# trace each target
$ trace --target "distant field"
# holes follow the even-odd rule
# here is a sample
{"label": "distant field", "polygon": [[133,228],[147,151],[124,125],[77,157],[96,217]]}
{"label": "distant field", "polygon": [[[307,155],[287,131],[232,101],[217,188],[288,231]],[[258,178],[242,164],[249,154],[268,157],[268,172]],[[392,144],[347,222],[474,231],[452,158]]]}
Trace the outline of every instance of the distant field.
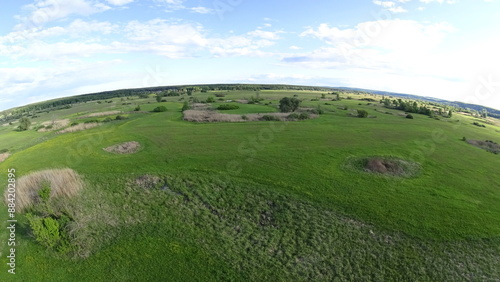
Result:
{"label": "distant field", "polygon": [[[16,279],[6,275],[6,234],[1,234],[1,281],[158,281],[163,278],[169,281],[330,281],[334,280],[405,281],[493,281],[500,276],[500,156],[470,145],[464,139],[500,141],[500,127],[490,123],[484,128],[473,125],[474,118],[458,114],[437,120],[420,114],[409,120],[402,111],[384,108],[380,103],[357,100],[370,97],[380,101],[380,96],[350,94],[339,101],[332,101],[335,96],[326,92],[294,91],[216,91],[193,94],[200,102],[224,92],[223,100],[211,104],[212,109],[231,100],[262,98],[260,104],[237,104],[239,109],[222,112],[239,115],[278,112],[279,98],[295,96],[303,100],[300,106],[324,111],[319,118],[299,121],[261,121],[242,123],[195,123],[183,121],[181,109],[188,96],[166,97],[167,102],[157,103],[154,98],[76,104],[70,109],[39,114],[34,123],[66,118],[79,123],[95,118],[101,121],[106,116],[78,118],[93,113],[108,111],[124,111],[127,119],[110,121],[92,129],[64,134],[13,131],[17,124],[0,127],[0,149],[6,148],[12,155],[0,164],[0,182],[5,188],[7,168],[16,168],[18,178],[35,171],[56,168],[71,168],[83,176],[85,186],[78,197],[65,200],[75,221],[85,227],[73,235],[81,248],[89,253],[89,257],[71,259],[46,249],[29,237],[26,217],[19,214]],[[418,162],[422,168],[419,174],[409,179],[357,172],[346,167],[350,157],[389,156]],[[142,148],[134,154],[113,154],[102,149],[129,141],[139,142]],[[155,176],[162,181],[155,189],[142,186],[136,180],[145,175]],[[354,118],[357,109],[367,111],[373,118]],[[0,220],[6,225],[7,213],[4,205],[0,211]],[[166,112],[150,112],[161,104],[167,108]],[[132,113],[138,104],[141,112]]]}

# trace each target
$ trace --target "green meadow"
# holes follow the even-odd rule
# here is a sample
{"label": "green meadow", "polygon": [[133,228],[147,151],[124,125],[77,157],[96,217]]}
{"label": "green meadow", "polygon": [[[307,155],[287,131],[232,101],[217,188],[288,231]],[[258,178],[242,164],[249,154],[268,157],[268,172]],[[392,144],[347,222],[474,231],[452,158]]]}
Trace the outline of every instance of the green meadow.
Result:
{"label": "green meadow", "polygon": [[[181,109],[188,96],[166,97],[167,101],[158,103],[154,98],[112,99],[112,103],[94,101],[74,105],[70,108],[42,113],[32,121],[32,128],[45,121],[64,119],[80,123],[93,119],[103,121],[106,117],[80,118],[91,113],[120,110],[127,119],[104,122],[92,129],[62,134],[53,132],[15,131],[16,123],[0,126],[0,149],[8,149],[11,155],[0,164],[0,185],[7,187],[7,170],[15,167],[17,179],[39,170],[71,168],[83,178],[84,186],[77,196],[70,198],[53,198],[51,203],[63,206],[74,221],[70,234],[73,251],[65,253],[43,246],[34,239],[24,212],[16,213],[16,275],[7,273],[8,233],[0,234],[0,281],[7,281],[396,281],[495,281],[500,275],[500,156],[470,145],[462,138],[500,142],[500,127],[481,119],[454,113],[452,117],[435,119],[417,113],[411,120],[400,110],[384,108],[379,96],[364,94],[341,94],[342,100],[332,101],[335,96],[326,92],[261,90],[257,93],[252,91],[227,91],[221,101],[214,95],[222,91],[192,94],[200,101],[215,97],[212,107],[229,103],[239,105],[238,109],[220,112],[239,115],[278,112],[279,100],[284,97],[296,97],[302,100],[301,107],[322,110],[318,118],[296,121],[270,121],[194,123],[183,120]],[[411,177],[395,177],[353,169],[348,160],[372,156],[396,158],[418,163],[419,171]],[[139,142],[142,147],[134,154],[113,154],[102,149],[129,141]],[[146,175],[160,179],[152,188],[141,186],[136,179]],[[7,206],[3,203],[0,213],[3,231],[7,225]],[[257,104],[242,104],[234,101],[258,97],[261,101]],[[356,110],[367,110],[369,118],[356,118]],[[167,112],[152,112],[157,106],[166,106]],[[477,120],[486,124],[484,128],[471,124]],[[369,96],[378,102],[361,101]],[[133,112],[138,104],[142,110]]]}

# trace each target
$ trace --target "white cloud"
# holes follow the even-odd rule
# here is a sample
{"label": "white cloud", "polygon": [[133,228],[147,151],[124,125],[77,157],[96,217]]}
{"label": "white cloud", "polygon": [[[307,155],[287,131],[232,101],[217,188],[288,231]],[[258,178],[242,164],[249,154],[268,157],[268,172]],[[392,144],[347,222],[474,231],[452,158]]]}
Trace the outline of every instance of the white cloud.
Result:
{"label": "white cloud", "polygon": [[125,5],[131,3],[135,1],[133,0],[106,0],[106,2],[112,5],[119,6]]}
{"label": "white cloud", "polygon": [[199,6],[197,7],[190,8],[191,11],[195,13],[204,14],[210,14],[214,13],[214,10],[206,7]]}
{"label": "white cloud", "polygon": [[22,25],[17,27],[24,28],[40,27],[49,22],[67,18],[72,15],[86,16],[105,11],[110,9],[110,7],[100,3],[83,0],[67,0],[63,1],[51,0],[35,0],[34,4],[27,5],[22,8],[28,12],[28,16],[18,16],[18,18],[22,20]]}

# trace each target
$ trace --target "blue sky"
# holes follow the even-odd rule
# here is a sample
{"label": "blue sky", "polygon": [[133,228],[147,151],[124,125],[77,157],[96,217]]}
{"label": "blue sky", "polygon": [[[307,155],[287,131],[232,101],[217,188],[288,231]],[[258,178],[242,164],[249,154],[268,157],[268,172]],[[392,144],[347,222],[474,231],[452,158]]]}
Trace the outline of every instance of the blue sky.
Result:
{"label": "blue sky", "polygon": [[115,89],[186,84],[219,83],[269,83],[355,87],[398,92],[435,97],[484,105],[500,109],[500,0],[464,0],[324,1],[272,0],[266,1],[226,0],[21,0],[3,3],[0,21],[0,110],[53,98]]}

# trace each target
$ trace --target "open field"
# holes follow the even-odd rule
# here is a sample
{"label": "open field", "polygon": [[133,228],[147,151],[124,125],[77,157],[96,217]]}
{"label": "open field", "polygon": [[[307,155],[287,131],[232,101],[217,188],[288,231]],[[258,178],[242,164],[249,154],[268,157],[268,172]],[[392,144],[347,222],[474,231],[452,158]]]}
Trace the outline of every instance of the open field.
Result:
{"label": "open field", "polygon": [[[500,276],[500,156],[470,145],[462,139],[500,141],[500,127],[491,122],[485,128],[472,125],[478,118],[458,114],[437,120],[417,113],[409,120],[401,110],[383,108],[383,104],[357,100],[377,96],[349,94],[353,98],[333,101],[334,96],[323,91],[225,91],[223,100],[210,103],[212,108],[231,100],[248,100],[256,96],[263,99],[260,104],[238,104],[241,108],[220,113],[240,115],[278,112],[279,99],[286,96],[302,99],[301,107],[323,110],[318,118],[299,121],[270,121],[194,123],[183,120],[182,103],[189,97],[166,97],[167,102],[158,103],[152,98],[127,100],[131,105],[122,105],[122,99],[113,99],[113,103],[76,103],[72,108],[42,114],[32,121],[40,123],[56,119],[67,119],[81,123],[91,119],[103,120],[105,116],[91,114],[112,111],[131,112],[140,104],[141,112],[128,114],[126,119],[100,123],[98,127],[61,134],[53,132],[13,131],[17,124],[0,127],[0,149],[6,148],[11,155],[0,164],[1,186],[6,188],[5,171],[15,167],[17,179],[36,171],[69,167],[82,176],[84,186],[77,195],[57,202],[74,221],[70,232],[75,246],[69,254],[61,254],[40,245],[29,235],[27,219],[19,213],[16,279],[1,273],[1,281],[29,281],[35,277],[37,281],[155,281],[167,277],[169,281],[333,281],[369,280],[374,281],[493,281]],[[349,168],[349,160],[372,156],[385,156],[418,164],[419,171],[406,178],[361,172]],[[133,154],[112,154],[102,149],[133,140],[140,144],[140,150]],[[1,265],[6,265],[6,234],[1,233]],[[194,94],[201,102],[223,91]],[[366,111],[375,118],[356,118],[357,109]],[[6,225],[7,209],[4,205],[0,211],[0,220]],[[160,104],[168,108],[166,112],[152,113]]]}

